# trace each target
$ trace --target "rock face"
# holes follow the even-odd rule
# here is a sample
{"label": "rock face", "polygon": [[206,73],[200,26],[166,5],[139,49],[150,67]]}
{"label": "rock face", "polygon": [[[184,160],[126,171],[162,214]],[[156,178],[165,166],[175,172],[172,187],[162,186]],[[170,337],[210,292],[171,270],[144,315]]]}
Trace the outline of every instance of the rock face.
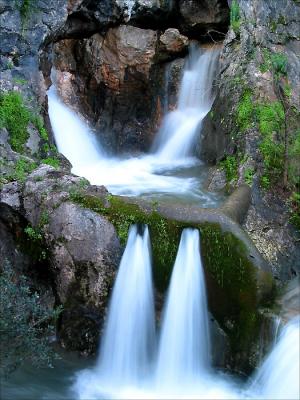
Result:
{"label": "rock face", "polygon": [[229,14],[227,0],[179,0],[179,11],[181,22],[181,27],[184,32],[193,35],[206,34],[210,30],[215,31],[213,30],[223,31],[228,24]]}
{"label": "rock face", "polygon": [[[29,226],[33,228],[33,240],[39,240],[39,234],[44,238],[43,247],[48,260],[45,268],[52,282],[52,288],[58,303],[63,305],[64,309],[60,323],[59,333],[62,344],[67,348],[87,353],[95,352],[98,344],[98,338],[102,321],[105,311],[108,297],[120,258],[121,246],[114,227],[107,219],[92,211],[70,202],[70,193],[82,184],[80,178],[68,175],[44,165],[32,173],[28,178],[23,187],[14,183],[5,185],[1,193],[1,204],[22,219],[23,223],[17,227],[24,237],[24,227]],[[9,246],[10,240],[8,236],[3,249],[3,255],[12,253]],[[108,194],[105,189],[97,188],[95,192],[104,197]],[[30,258],[30,254],[26,257],[26,250],[24,260]],[[13,264],[17,265],[16,260],[12,259]],[[4,211],[1,216],[5,216]]]}
{"label": "rock face", "polygon": [[100,136],[101,143],[109,150],[115,152],[144,150],[148,149],[157,130],[162,116],[164,97],[164,68],[160,65],[162,61],[166,62],[176,55],[184,53],[187,49],[188,39],[175,29],[169,29],[159,37],[157,31],[122,25],[116,28],[112,28],[103,36],[97,33],[90,38],[78,42],[73,39],[63,40],[54,46],[55,57],[54,64],[57,70],[57,84],[59,91],[65,102],[84,113],[92,122]]}
{"label": "rock face", "polygon": [[[237,184],[241,184],[246,179],[252,184],[252,205],[245,223],[245,227],[261,252],[271,264],[275,274],[282,279],[289,279],[300,272],[300,256],[299,235],[289,222],[290,216],[289,196],[294,192],[299,191],[298,167],[300,160],[293,149],[296,142],[299,123],[299,109],[300,61],[299,44],[300,8],[296,1],[285,0],[280,2],[264,1],[242,1],[238,1],[240,17],[237,26],[228,31],[220,58],[220,75],[217,79],[218,85],[215,102],[203,125],[203,134],[199,154],[202,159],[213,164],[229,156],[236,166]],[[279,165],[275,163],[274,149],[284,145],[285,127],[285,118],[289,143],[288,154],[289,173],[288,184],[284,184],[283,154]],[[286,117],[278,117],[272,110],[277,106]],[[277,126],[267,131],[273,121],[279,121]],[[273,115],[268,121],[267,113]],[[265,190],[264,179],[268,179]],[[273,163],[269,169],[268,163]],[[266,150],[267,145],[271,146]]]}

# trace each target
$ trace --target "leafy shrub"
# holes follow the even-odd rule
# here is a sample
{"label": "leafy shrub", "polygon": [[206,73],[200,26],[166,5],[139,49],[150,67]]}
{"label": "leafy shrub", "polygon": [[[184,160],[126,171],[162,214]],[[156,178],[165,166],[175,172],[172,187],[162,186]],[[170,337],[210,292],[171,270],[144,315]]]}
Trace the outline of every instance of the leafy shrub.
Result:
{"label": "leafy shrub", "polygon": [[246,183],[251,186],[252,185],[255,172],[253,168],[252,167],[248,167],[250,168],[245,169],[244,174],[244,178]]}
{"label": "leafy shrub", "polygon": [[278,77],[287,75],[287,66],[288,62],[287,57],[284,53],[275,53],[271,55],[271,62],[272,68],[276,76]]}
{"label": "leafy shrub", "polygon": [[0,326],[1,342],[0,340],[1,362],[1,377],[6,376],[22,364],[29,361],[36,366],[50,366],[55,356],[55,354],[49,345],[49,336],[54,334],[55,331],[54,324],[62,308],[54,310],[50,310],[41,302],[39,294],[31,288],[27,279],[23,276],[17,276],[16,272],[6,263],[2,267],[2,271],[0,277],[0,309],[1,313]]}
{"label": "leafy shrub", "polygon": [[11,92],[4,94],[0,95],[0,128],[7,128],[10,134],[9,142],[13,150],[17,152],[22,153],[24,144],[25,144],[29,136],[27,130],[28,125],[30,121],[31,117],[29,110],[24,106],[22,97],[19,93],[15,92]]}
{"label": "leafy shrub", "polygon": [[237,160],[235,156],[227,156],[225,160],[224,160],[220,163],[222,168],[225,170],[226,178],[227,182],[229,182],[236,181],[238,177],[238,164]]}

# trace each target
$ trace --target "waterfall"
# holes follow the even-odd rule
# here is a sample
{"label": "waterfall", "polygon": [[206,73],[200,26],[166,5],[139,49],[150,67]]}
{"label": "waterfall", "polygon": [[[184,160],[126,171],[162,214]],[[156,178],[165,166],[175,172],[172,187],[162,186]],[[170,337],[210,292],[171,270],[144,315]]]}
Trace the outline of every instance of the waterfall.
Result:
{"label": "waterfall", "polygon": [[[73,164],[72,172],[89,180],[91,184],[100,185],[105,185],[111,193],[128,196],[157,196],[199,203],[204,207],[215,207],[222,198],[208,192],[202,188],[203,173],[204,169],[199,167],[200,163],[195,157],[191,157],[197,134],[203,118],[209,110],[213,101],[212,85],[218,58],[219,50],[201,50],[191,49],[191,53],[182,78],[178,104],[178,109],[166,115],[164,121],[155,141],[154,152],[136,157],[122,158],[106,154],[97,140],[95,133],[90,128],[84,119],[79,116],[61,100],[55,87],[55,71],[53,70],[51,76],[53,83],[52,87],[48,90],[49,115],[58,149]],[[165,74],[168,80],[168,69]]]}
{"label": "waterfall", "polygon": [[299,316],[294,318],[283,328],[278,340],[270,354],[267,357],[259,369],[249,390],[251,394],[263,399],[300,399],[300,393],[299,379],[300,373],[300,363],[299,359],[300,355],[300,320]]}
{"label": "waterfall", "polygon": [[184,71],[180,89],[177,109],[167,114],[159,131],[154,143],[153,148],[158,159],[165,161],[175,161],[179,159],[183,159],[193,155],[194,146],[199,133],[201,129],[201,123],[211,108],[214,99],[213,92],[213,80],[215,75],[218,62],[219,50],[202,51],[202,50],[192,46],[189,58]]}
{"label": "waterfall", "polygon": [[182,235],[172,275],[164,312],[158,358],[157,371],[157,378],[162,385],[176,385],[179,381],[182,386],[184,383],[193,381],[203,373],[207,373],[208,369],[210,365],[209,360],[210,349],[208,327],[208,322],[207,305],[203,270],[200,255],[199,230],[193,229],[184,229]]}
{"label": "waterfall", "polygon": [[150,359],[153,354],[155,334],[154,315],[154,304],[152,288],[151,273],[150,246],[148,228],[144,229],[143,236],[138,231],[137,225],[130,227],[127,245],[121,261],[117,278],[115,284],[109,309],[107,325],[103,337],[97,368],[101,374],[105,374],[108,379],[113,378],[114,383],[137,381],[143,377],[149,367]]}
{"label": "waterfall", "polygon": [[184,398],[211,399],[299,399],[299,317],[295,318],[282,329],[278,340],[250,383],[243,383],[226,374],[217,372],[210,363],[210,340],[208,324],[208,314],[204,275],[201,260],[199,230],[188,228],[183,230],[170,282],[162,315],[162,324],[158,349],[156,345],[156,340],[150,252],[149,230],[145,226],[142,233],[137,225],[130,227],[128,241],[120,265],[113,291],[106,325],[101,343],[99,357],[94,368],[82,371],[77,375],[72,394],[81,399],[111,399],[122,398],[152,399]]}
{"label": "waterfall", "polygon": [[135,225],[130,228],[127,244],[120,265],[113,291],[108,313],[108,317],[100,347],[100,352],[96,367],[93,371],[84,371],[79,377],[74,389],[80,393],[80,398],[94,398],[92,394],[98,391],[103,395],[103,391],[115,389],[121,386],[138,384],[149,371],[154,352],[155,338],[154,301],[153,297],[150,246],[148,228],[144,227],[144,233],[138,232],[142,228]]}
{"label": "waterfall", "polygon": [[[81,169],[87,165],[94,164],[100,159],[104,157],[104,153],[96,139],[95,135],[88,126],[86,122],[81,118],[72,110],[68,108],[58,96],[55,86],[53,84],[48,91],[49,116],[54,134],[56,143],[58,149],[71,163],[73,167],[73,172],[80,175]],[[52,79],[55,79],[55,74],[52,74]]]}

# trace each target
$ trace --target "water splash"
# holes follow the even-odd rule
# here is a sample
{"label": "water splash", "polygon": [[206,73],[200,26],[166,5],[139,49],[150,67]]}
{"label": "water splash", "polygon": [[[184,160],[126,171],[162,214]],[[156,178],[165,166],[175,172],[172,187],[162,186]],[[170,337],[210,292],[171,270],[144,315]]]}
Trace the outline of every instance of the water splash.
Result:
{"label": "water splash", "polygon": [[214,99],[213,92],[213,80],[217,70],[219,51],[217,50],[204,52],[193,46],[184,72],[179,93],[178,108],[167,115],[153,145],[153,149],[158,159],[171,162],[180,159],[184,159],[194,154],[194,148],[201,129],[201,123],[211,108]]}
{"label": "water splash", "polygon": [[300,353],[300,318],[296,317],[289,322],[282,330],[277,342],[259,369],[249,390],[249,394],[254,397],[256,396],[262,399],[300,399],[300,384],[299,380],[300,372],[300,363],[299,359]]}
{"label": "water splash", "polygon": [[[134,196],[148,196],[154,194],[158,195],[175,196],[190,201],[199,203],[204,207],[216,207],[221,198],[202,189],[201,176],[195,176],[195,166],[199,171],[200,161],[193,157],[189,157],[192,144],[197,136],[198,128],[199,122],[204,116],[211,104],[211,87],[219,51],[210,50],[203,53],[193,52],[183,75],[181,91],[179,97],[179,110],[167,114],[156,142],[157,149],[156,153],[125,159],[110,157],[101,148],[89,126],[61,101],[53,84],[48,93],[49,114],[58,150],[68,158],[73,166],[72,172],[88,179],[92,184],[104,185],[114,194]],[[184,171],[188,171],[183,178],[181,175]],[[55,73],[52,79],[55,83]]]}

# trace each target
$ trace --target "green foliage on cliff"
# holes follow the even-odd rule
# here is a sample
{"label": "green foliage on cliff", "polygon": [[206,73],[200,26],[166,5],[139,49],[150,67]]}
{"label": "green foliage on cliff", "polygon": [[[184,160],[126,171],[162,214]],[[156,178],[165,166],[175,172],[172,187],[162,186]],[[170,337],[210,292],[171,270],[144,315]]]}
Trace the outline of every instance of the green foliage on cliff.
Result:
{"label": "green foliage on cliff", "polygon": [[231,5],[230,12],[230,25],[235,33],[238,34],[240,29],[241,20],[240,19],[240,8],[237,0],[233,0]]}
{"label": "green foliage on cliff", "polygon": [[282,104],[277,101],[270,103],[261,103],[256,106],[256,113],[259,129],[262,135],[262,140],[259,146],[260,152],[263,158],[264,169],[264,173],[261,179],[261,183],[264,188],[268,189],[271,183],[277,183],[282,177],[284,166],[284,146],[282,138],[282,132],[284,124],[284,110]]}
{"label": "green foliage on cliff", "polygon": [[5,128],[9,131],[10,137],[10,144],[13,150],[17,152],[22,153],[23,151],[23,147],[27,140],[29,136],[27,130],[28,125],[31,119],[31,115],[28,109],[24,104],[22,96],[18,93],[13,91],[8,93],[0,95],[0,127]]}
{"label": "green foliage on cliff", "polygon": [[15,91],[12,91],[0,94],[0,128],[6,128],[10,134],[9,142],[13,150],[19,153],[24,153],[24,146],[29,137],[28,128],[29,123],[32,123],[38,131],[42,140],[48,143],[48,134],[44,126],[42,118],[37,114],[33,113],[25,103],[24,99],[20,93]]}
{"label": "green foliage on cliff", "polygon": [[260,64],[259,68],[262,73],[264,73],[271,70],[274,75],[275,79],[279,79],[280,77],[285,76],[287,75],[287,71],[288,61],[287,56],[282,52],[272,52],[268,49],[264,48],[262,49],[263,63]]}
{"label": "green foliage on cliff", "polygon": [[55,356],[55,354],[49,344],[49,336],[55,333],[54,323],[61,309],[52,310],[48,309],[42,302],[38,293],[31,288],[27,279],[23,276],[18,275],[10,266],[4,263],[0,277],[0,308],[1,312],[0,327],[0,331],[1,339],[0,343],[1,363],[1,377],[5,377],[20,365],[26,362],[30,362],[37,366],[50,366]]}
{"label": "green foliage on cliff", "polygon": [[26,176],[34,170],[37,166],[37,164],[26,159],[21,158],[16,162],[15,167],[13,173],[8,176],[7,179],[9,181],[14,181],[16,180],[20,182],[24,182],[26,178]]}
{"label": "green foliage on cliff", "polygon": [[236,117],[238,126],[241,131],[244,131],[250,127],[253,123],[255,112],[255,106],[253,100],[253,95],[251,90],[250,89],[246,89],[243,93],[237,107]]}
{"label": "green foliage on cliff", "polygon": [[238,177],[238,162],[236,157],[234,156],[227,156],[220,164],[223,169],[225,170],[226,178],[226,179],[228,183],[237,181]]}

